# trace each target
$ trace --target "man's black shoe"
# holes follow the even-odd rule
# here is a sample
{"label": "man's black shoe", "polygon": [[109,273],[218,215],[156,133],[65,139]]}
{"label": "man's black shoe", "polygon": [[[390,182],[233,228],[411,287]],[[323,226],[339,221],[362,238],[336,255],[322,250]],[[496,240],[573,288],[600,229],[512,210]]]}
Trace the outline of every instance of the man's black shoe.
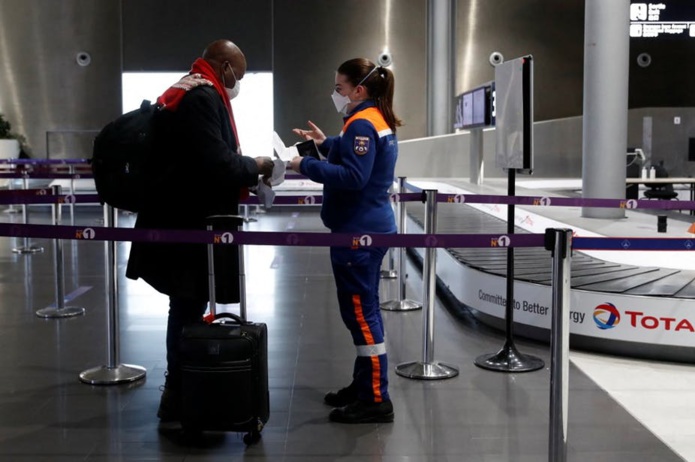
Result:
{"label": "man's black shoe", "polygon": [[181,416],[181,396],[178,391],[168,387],[164,387],[157,415],[161,422],[168,422],[179,421]]}
{"label": "man's black shoe", "polygon": [[329,415],[329,420],[340,423],[356,424],[363,423],[388,423],[393,422],[394,418],[393,407],[391,401],[386,401],[378,403],[371,403],[360,401],[356,401],[342,408],[334,409]]}
{"label": "man's black shoe", "polygon": [[358,397],[356,388],[353,383],[347,387],[343,388],[336,392],[331,392],[327,393],[324,397],[324,403],[330,406],[337,408],[343,407],[348,405],[356,401]]}

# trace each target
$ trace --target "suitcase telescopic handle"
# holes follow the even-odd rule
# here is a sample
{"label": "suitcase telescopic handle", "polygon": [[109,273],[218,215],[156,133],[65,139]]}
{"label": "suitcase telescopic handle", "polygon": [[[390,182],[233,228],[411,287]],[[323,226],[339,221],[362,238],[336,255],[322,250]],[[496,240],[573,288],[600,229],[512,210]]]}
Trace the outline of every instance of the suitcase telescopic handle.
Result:
{"label": "suitcase telescopic handle", "polygon": [[[213,319],[217,319],[216,308],[216,300],[214,262],[214,251],[213,244],[207,244],[208,276],[208,282],[210,309],[210,314]],[[222,228],[238,230],[238,228],[243,222],[243,217],[238,215],[214,215],[206,217],[207,229],[209,231]],[[245,273],[243,255],[243,246],[239,246],[240,296],[240,302],[241,318],[246,318]]]}
{"label": "suitcase telescopic handle", "polygon": [[251,323],[245,320],[240,316],[232,313],[224,312],[225,313],[220,313],[215,315],[215,318],[213,322],[222,321],[226,319],[232,319],[236,323],[240,325],[246,325],[251,324]]}

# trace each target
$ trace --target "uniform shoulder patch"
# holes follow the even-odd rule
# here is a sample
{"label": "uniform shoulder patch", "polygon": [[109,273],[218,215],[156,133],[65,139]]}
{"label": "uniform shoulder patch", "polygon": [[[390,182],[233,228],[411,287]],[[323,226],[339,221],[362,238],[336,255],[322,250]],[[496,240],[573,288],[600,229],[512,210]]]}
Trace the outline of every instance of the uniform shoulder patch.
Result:
{"label": "uniform shoulder patch", "polygon": [[356,155],[363,155],[367,153],[369,149],[370,145],[370,138],[366,136],[355,136],[353,148]]}

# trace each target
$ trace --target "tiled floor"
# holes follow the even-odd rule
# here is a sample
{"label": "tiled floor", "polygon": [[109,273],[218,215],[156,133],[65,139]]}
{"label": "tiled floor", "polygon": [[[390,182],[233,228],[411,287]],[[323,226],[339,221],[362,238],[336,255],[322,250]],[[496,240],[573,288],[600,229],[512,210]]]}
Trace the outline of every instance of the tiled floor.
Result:
{"label": "tiled floor", "polygon": [[[54,274],[50,241],[39,241],[47,252],[29,257],[10,253],[18,239],[0,238],[0,367],[0,461],[236,461],[395,461],[537,462],[547,460],[549,370],[523,374],[501,374],[478,369],[472,363],[477,355],[495,351],[503,344],[500,334],[479,325],[471,317],[455,318],[437,302],[435,359],[459,366],[460,376],[446,381],[416,381],[389,374],[397,421],[392,424],[346,426],[328,422],[322,394],[349,382],[354,348],[338,314],[326,248],[255,247],[248,249],[247,276],[250,319],[268,323],[271,400],[271,416],[260,443],[246,449],[239,435],[211,433],[196,441],[186,440],[176,428],[160,428],[155,415],[163,379],[165,321],[168,300],[143,283],[120,279],[121,361],[147,367],[147,379],[137,384],[104,387],[88,386],[77,381],[79,372],[107,362],[107,297],[104,278],[104,244],[91,242],[65,242],[66,293],[85,286],[91,289],[70,303],[86,307],[86,315],[61,321],[36,318],[35,311],[54,303]],[[682,461],[578,368],[570,367],[569,461]],[[384,312],[391,367],[405,361],[420,360],[422,352],[421,312],[398,313]],[[282,208],[263,215],[247,229],[311,231],[322,230],[316,208]],[[101,216],[98,208],[78,207],[77,224],[93,224]],[[421,275],[409,266],[409,297],[421,299]],[[548,346],[518,341],[521,350],[548,359]],[[47,209],[38,207],[32,210],[32,222],[48,221]],[[123,275],[128,244],[119,244],[120,270]],[[393,282],[384,284],[382,298],[390,298],[396,292]],[[0,220],[16,219],[4,213]]]}
{"label": "tiled floor", "polygon": [[695,369],[689,364],[678,364],[611,357],[574,351],[571,355],[572,362],[609,393],[616,401],[686,460],[695,462],[695,417],[693,410],[695,403]]}

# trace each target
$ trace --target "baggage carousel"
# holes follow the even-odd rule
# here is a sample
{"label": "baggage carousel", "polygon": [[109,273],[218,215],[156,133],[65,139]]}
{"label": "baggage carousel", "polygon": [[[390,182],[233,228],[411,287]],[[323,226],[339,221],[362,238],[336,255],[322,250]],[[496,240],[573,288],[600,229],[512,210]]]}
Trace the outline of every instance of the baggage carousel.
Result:
{"label": "baggage carousel", "polygon": [[[571,260],[570,327],[571,347],[628,356],[695,363],[695,270],[613,262],[575,251]],[[507,264],[507,248],[449,248],[437,250],[438,287],[451,297],[450,309],[470,311],[481,322],[500,329],[504,328],[505,287]],[[551,315],[551,255],[544,248],[516,248],[514,252],[515,298],[515,334],[543,341],[548,341]],[[507,234],[507,221],[468,204],[438,204],[437,233],[446,234]],[[408,233],[421,232],[424,227],[424,204],[407,203]],[[409,255],[422,262],[423,249],[410,249]],[[437,189],[450,192],[457,184],[450,182]],[[680,259],[693,258],[691,252],[680,252]],[[515,225],[515,233],[529,233],[527,229]],[[650,259],[639,256],[638,260],[648,263]],[[528,213],[517,206],[517,213]]]}

